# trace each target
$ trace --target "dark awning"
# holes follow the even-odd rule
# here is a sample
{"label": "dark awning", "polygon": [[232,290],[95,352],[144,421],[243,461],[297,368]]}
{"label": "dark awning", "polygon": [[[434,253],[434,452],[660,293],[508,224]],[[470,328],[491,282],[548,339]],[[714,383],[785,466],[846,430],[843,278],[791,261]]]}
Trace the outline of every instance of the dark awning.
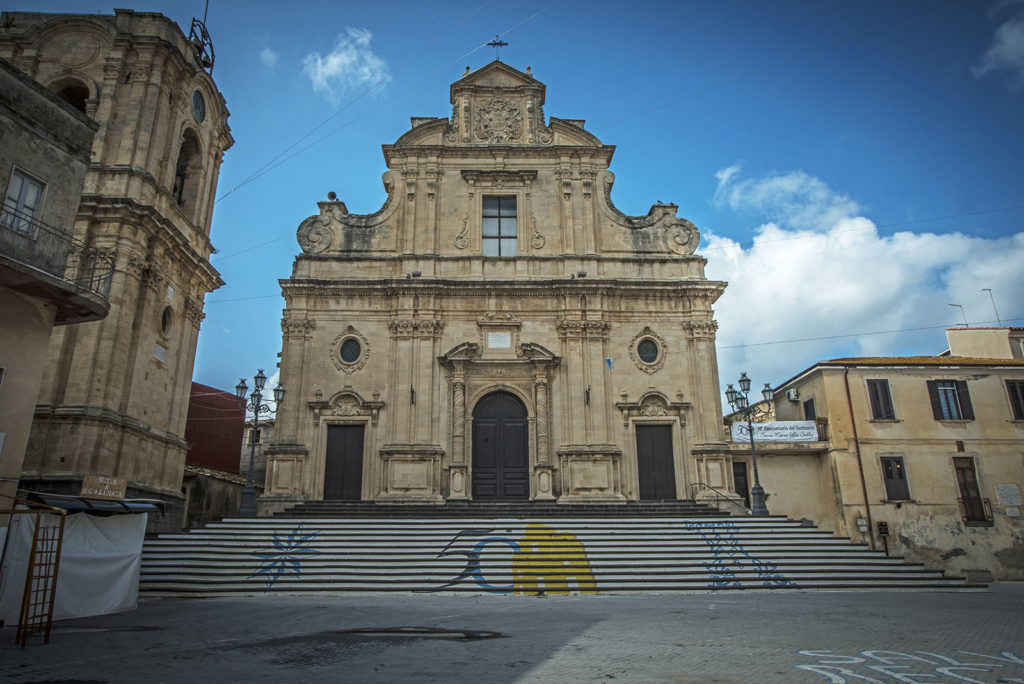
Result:
{"label": "dark awning", "polygon": [[166,502],[156,499],[137,499],[115,500],[100,499],[71,495],[67,495],[37,492],[23,492],[25,503],[31,508],[33,504],[39,504],[51,507],[65,509],[69,514],[83,512],[88,514],[103,516],[157,512],[164,513],[166,509]]}

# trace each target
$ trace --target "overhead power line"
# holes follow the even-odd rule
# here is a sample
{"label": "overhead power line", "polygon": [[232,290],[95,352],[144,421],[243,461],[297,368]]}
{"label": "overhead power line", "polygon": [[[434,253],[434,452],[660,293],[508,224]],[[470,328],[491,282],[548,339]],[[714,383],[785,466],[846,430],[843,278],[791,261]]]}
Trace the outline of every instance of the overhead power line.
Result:
{"label": "overhead power line", "polygon": [[[716,346],[718,350],[763,346],[788,344],[806,342],[861,337],[875,335],[903,333],[940,329],[948,329],[955,326],[945,324],[939,325],[880,331],[871,331],[834,335],[761,342],[757,342],[734,345]],[[1024,321],[1024,315],[1002,320],[1004,321]],[[997,322],[995,321],[980,321],[973,324],[982,326]]]}
{"label": "overhead power line", "polygon": [[[424,78],[392,96],[382,101],[307,145],[287,156],[285,154],[356,102],[362,98],[387,79],[381,78],[360,94],[276,156],[244,179],[234,187],[215,201],[215,205],[242,187],[257,179],[322,142],[383,106],[390,103],[411,90],[421,85],[443,71],[487,46],[485,42],[436,69]],[[495,0],[489,1],[465,17],[440,37],[436,39],[400,65],[399,70],[436,43],[442,38]],[[555,0],[550,4],[514,25],[498,33],[496,37],[503,37],[563,1]]]}

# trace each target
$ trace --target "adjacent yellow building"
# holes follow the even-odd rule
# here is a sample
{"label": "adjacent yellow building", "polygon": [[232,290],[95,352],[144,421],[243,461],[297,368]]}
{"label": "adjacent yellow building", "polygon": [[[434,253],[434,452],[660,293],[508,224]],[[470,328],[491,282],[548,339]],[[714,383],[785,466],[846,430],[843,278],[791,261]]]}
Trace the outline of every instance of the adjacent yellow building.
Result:
{"label": "adjacent yellow building", "polygon": [[[777,421],[816,419],[822,424],[820,443],[758,445],[759,470],[771,513],[809,519],[819,526],[950,572],[988,574],[997,579],[1024,579],[1024,328],[957,328],[946,331],[950,350],[939,356],[845,358],[819,362],[777,387],[774,402]],[[737,461],[750,447],[744,443],[731,445]]]}

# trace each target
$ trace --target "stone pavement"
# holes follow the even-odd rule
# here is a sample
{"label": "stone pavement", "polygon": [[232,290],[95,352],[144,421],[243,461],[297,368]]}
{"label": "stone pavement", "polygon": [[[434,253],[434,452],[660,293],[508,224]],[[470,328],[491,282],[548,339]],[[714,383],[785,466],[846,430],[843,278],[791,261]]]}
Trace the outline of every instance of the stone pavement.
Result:
{"label": "stone pavement", "polygon": [[812,592],[784,591],[538,597],[465,594],[256,595],[229,599],[147,600],[135,612],[56,623],[48,646],[37,636],[23,652],[14,643],[14,628],[0,629],[0,683],[93,682],[257,682],[688,682],[894,683],[1024,682],[1024,584],[1000,583],[983,592]]}

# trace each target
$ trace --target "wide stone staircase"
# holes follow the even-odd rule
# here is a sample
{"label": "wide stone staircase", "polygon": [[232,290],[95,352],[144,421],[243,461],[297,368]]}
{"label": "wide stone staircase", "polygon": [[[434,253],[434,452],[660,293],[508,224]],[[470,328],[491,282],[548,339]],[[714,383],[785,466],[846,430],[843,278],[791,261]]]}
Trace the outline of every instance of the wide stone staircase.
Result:
{"label": "wide stone staircase", "polygon": [[214,595],[261,592],[475,592],[541,594],[654,591],[659,592],[750,589],[983,589],[960,578],[952,578],[783,517],[734,517],[693,502],[635,503],[615,506],[514,503],[461,506],[414,506],[367,503],[318,502],[300,505],[272,518],[228,519],[182,534],[166,534],[145,542],[140,583],[141,595]]}

